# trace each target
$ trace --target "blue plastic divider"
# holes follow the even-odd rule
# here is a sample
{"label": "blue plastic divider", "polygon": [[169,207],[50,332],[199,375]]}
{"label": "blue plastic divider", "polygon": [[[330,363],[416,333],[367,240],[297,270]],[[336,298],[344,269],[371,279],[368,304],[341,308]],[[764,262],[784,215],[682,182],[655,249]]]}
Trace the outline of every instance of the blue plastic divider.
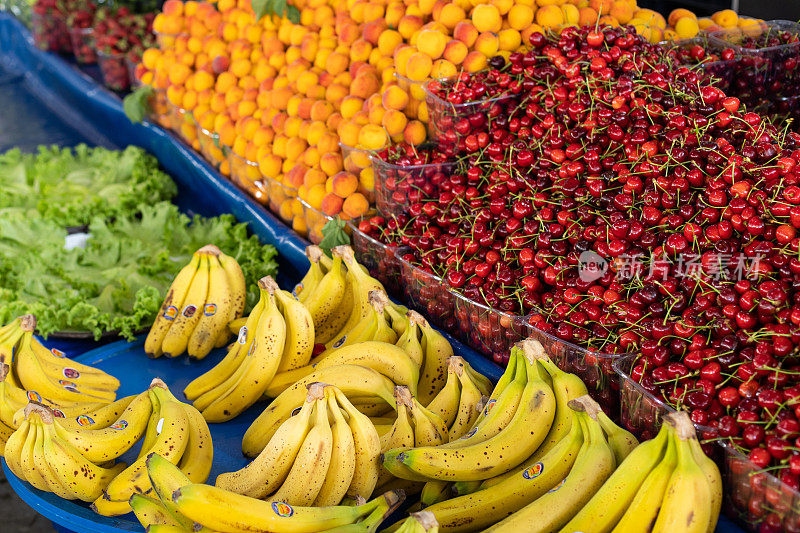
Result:
{"label": "blue plastic divider", "polygon": [[[3,85],[3,75],[23,78],[27,96],[33,98],[59,119],[65,137],[47,137],[38,142],[59,142],[63,144],[82,142],[110,147],[119,147],[131,144],[141,146],[157,156],[165,170],[172,175],[179,187],[178,205],[184,212],[212,216],[231,212],[241,221],[248,222],[252,231],[264,242],[274,245],[280,253],[281,274],[279,281],[283,286],[296,281],[309,265],[303,251],[308,243],[246,194],[218,173],[195,152],[168,132],[153,124],[131,124],[124,114],[119,97],[99,86],[93,79],[55,55],[42,52],[35,48],[28,30],[8,13],[0,13],[0,89]],[[139,341],[135,343],[118,342],[97,348],[78,358],[84,363],[93,364],[115,375],[126,377],[118,395],[138,393],[146,387],[152,377],[162,377],[177,394],[192,379],[212,366],[223,355],[217,351],[201,362],[191,362],[186,358],[156,360],[147,364]],[[106,533],[143,530],[131,515],[117,519],[100,517],[84,506],[36,489],[12,475],[3,460],[2,464],[12,487],[27,504],[56,524],[59,530]],[[241,436],[248,425],[261,411],[265,404],[257,404],[233,421],[211,426],[216,455],[210,481],[220,472],[241,468],[246,462],[239,452]],[[465,358],[476,370],[496,380],[502,371],[496,364],[446,334],[457,354]],[[58,347],[71,356],[83,353],[96,342],[46,342]],[[741,531],[721,516],[717,532],[734,533]],[[0,103],[5,114],[9,104],[2,99],[9,96],[0,92]],[[136,454],[130,451],[122,459],[133,460]],[[81,139],[69,139],[70,130]],[[4,140],[0,132],[0,147]]]}

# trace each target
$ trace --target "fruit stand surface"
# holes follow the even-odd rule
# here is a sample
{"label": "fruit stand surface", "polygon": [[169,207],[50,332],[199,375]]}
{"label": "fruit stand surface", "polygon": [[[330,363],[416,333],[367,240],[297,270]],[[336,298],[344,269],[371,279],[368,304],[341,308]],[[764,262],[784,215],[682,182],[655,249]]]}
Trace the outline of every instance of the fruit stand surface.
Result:
{"label": "fruit stand surface", "polygon": [[[123,113],[120,99],[97,84],[92,78],[57,56],[36,50],[27,30],[11,16],[0,12],[0,114],[0,151],[16,146],[31,152],[39,144],[53,143],[68,147],[82,142],[114,148],[132,144],[144,147],[156,156],[178,185],[179,195],[176,201],[183,212],[212,216],[227,212],[250,224],[251,230],[265,243],[273,244],[280,253],[280,284],[285,287],[298,280],[309,264],[303,252],[308,243],[210,167],[199,155],[159,127],[148,123],[136,125],[130,123]],[[117,396],[141,392],[155,376],[162,378],[178,396],[189,381],[213,366],[224,355],[219,349],[202,361],[191,361],[187,358],[148,360],[141,347],[142,339],[135,343],[117,342],[102,346],[90,341],[57,341],[52,339],[45,344],[58,347],[71,356],[95,348],[79,358],[82,362],[94,365],[118,377],[125,377]],[[10,473],[2,462],[10,485],[29,506],[58,525],[74,532],[143,531],[133,515],[111,519],[97,515],[84,504],[66,501],[52,494],[36,490]],[[210,481],[219,473],[241,468],[247,461],[240,452],[242,434],[266,404],[258,403],[230,422],[210,425],[214,442],[215,456]],[[476,370],[496,380],[501,372],[498,366],[448,336],[456,354],[465,358]],[[722,516],[717,531],[733,533],[741,531]],[[121,459],[129,461],[136,458],[137,446]]]}

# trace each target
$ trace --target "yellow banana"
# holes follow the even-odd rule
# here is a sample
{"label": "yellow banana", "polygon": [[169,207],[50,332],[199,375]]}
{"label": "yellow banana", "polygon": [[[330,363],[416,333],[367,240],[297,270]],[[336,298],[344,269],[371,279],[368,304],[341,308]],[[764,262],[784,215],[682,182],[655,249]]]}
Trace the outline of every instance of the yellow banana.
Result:
{"label": "yellow banana", "polygon": [[425,483],[425,484],[420,495],[420,502],[423,508],[425,508],[437,503],[447,500],[452,497],[452,483],[443,481],[430,481]]}
{"label": "yellow banana", "polygon": [[145,528],[146,533],[192,533],[193,529],[186,528],[179,526],[170,525],[164,524],[153,524]]}
{"label": "yellow banana", "polygon": [[117,458],[126,452],[138,442],[144,434],[152,412],[152,406],[147,393],[142,393],[134,399],[116,421],[109,426],[101,429],[87,428],[74,425],[66,426],[61,425],[60,419],[55,419],[54,428],[57,434],[65,441],[71,444],[88,460],[95,463],[103,463]]}
{"label": "yellow banana", "polygon": [[406,385],[415,392],[419,376],[419,369],[405,351],[394,345],[376,341],[367,341],[334,350],[326,357],[316,358],[307,366],[276,375],[266,392],[268,397],[276,397],[290,386],[297,383],[308,379],[308,377],[322,369],[343,365],[357,365],[372,369],[391,379],[394,383]]}
{"label": "yellow banana", "polygon": [[[410,325],[410,319],[408,315],[408,307],[391,302],[385,309],[390,318],[392,328],[394,329],[398,336],[402,337]],[[421,366],[424,356],[420,350],[420,356],[419,363]],[[419,330],[417,333],[417,338],[418,342],[421,342]],[[398,338],[398,343],[400,342]]]}
{"label": "yellow banana", "polygon": [[308,396],[298,414],[285,421],[278,429],[258,456],[250,463],[242,469],[234,472],[219,474],[214,485],[223,489],[256,498],[263,499],[277,490],[285,480],[310,429],[311,416],[316,399],[314,396]]}
{"label": "yellow banana", "polygon": [[38,414],[31,413],[28,415],[30,427],[20,455],[20,465],[25,475],[24,479],[34,487],[43,491],[49,491],[49,487],[47,482],[37,468],[34,458],[34,451],[37,441],[43,445],[43,437],[39,434],[43,432],[40,428],[40,419]]}
{"label": "yellow banana", "polygon": [[311,506],[315,500],[324,482],[330,466],[333,447],[333,437],[328,418],[328,409],[327,402],[322,391],[322,385],[314,385],[309,390],[309,395],[313,394],[316,398],[312,420],[312,426],[306,437],[284,482],[278,490],[269,497],[268,501],[279,502],[294,506]]}
{"label": "yellow banana", "polygon": [[326,351],[319,355],[323,356],[326,353],[358,343],[374,340],[377,332],[380,318],[378,311],[375,306],[370,304],[370,309],[366,317],[359,321],[353,328],[346,332],[339,338],[334,337],[332,340],[325,343]]}
{"label": "yellow banana", "polygon": [[[97,429],[101,429],[106,428],[116,422],[125,411],[137,395],[132,395],[118,399],[114,402],[102,406],[92,410],[87,410],[77,414],[73,414],[76,408],[69,409],[68,412],[62,412],[66,418],[58,418],[58,424],[66,428],[73,428],[77,427]],[[51,409],[56,410],[48,405]]]}
{"label": "yellow banana", "polygon": [[[407,388],[402,386],[397,386],[394,390],[396,409],[396,419],[390,432],[381,437],[381,451],[384,452],[394,449],[409,449],[414,447],[417,440],[412,414],[413,406],[412,397]],[[377,487],[383,487],[394,478],[394,474],[381,467]]]}
{"label": "yellow banana", "polygon": [[332,454],[329,468],[326,476],[313,503],[314,507],[325,507],[339,504],[347,494],[354,477],[356,465],[356,452],[354,438],[349,425],[336,400],[333,387],[326,387],[324,392],[328,407],[328,416],[333,419],[332,432]]}
{"label": "yellow banana", "polygon": [[162,353],[168,357],[177,357],[186,351],[189,340],[203,313],[203,308],[207,300],[209,289],[209,253],[202,248],[197,253],[200,257],[200,263],[186,295],[180,312],[170,326],[161,344]]}
{"label": "yellow banana", "polygon": [[[512,348],[509,363],[509,367],[503,375],[497,386],[483,408],[472,428],[458,440],[452,441],[447,447],[459,446],[481,442],[493,437],[500,433],[508,424],[512,420],[518,409],[523,392],[527,383],[527,371],[523,356],[516,357],[517,350]],[[556,395],[556,418],[558,415],[558,399]],[[514,378],[510,381],[505,378],[509,375]]]}
{"label": "yellow banana", "polygon": [[161,402],[158,396],[147,392],[151,405],[152,412],[148,422],[140,451],[136,459],[146,458],[156,441],[160,432],[158,427],[161,422]]}
{"label": "yellow banana", "polygon": [[162,388],[163,395],[172,401],[180,405],[186,413],[188,421],[188,439],[186,448],[177,466],[192,483],[204,483],[208,478],[213,460],[213,443],[208,425],[200,412],[192,406],[178,400],[168,388]]}
{"label": "yellow banana", "polygon": [[155,453],[150,453],[145,460],[147,472],[153,491],[172,518],[188,531],[211,533],[209,529],[204,527],[198,529],[193,521],[180,514],[172,498],[175,491],[184,486],[193,483],[175,464]]}
{"label": "yellow banana", "polygon": [[[188,416],[179,402],[172,401],[160,391],[166,387],[156,384],[150,386],[149,393],[155,395],[160,403],[161,418],[156,429],[160,431],[150,451],[158,454],[175,463],[179,461],[183,454],[188,443]],[[145,493],[152,488],[146,471],[146,456],[141,456],[110,482],[103,493],[106,500],[126,503],[133,493]]]}
{"label": "yellow banana", "polygon": [[103,389],[113,392],[119,388],[120,383],[117,378],[93,367],[66,358],[61,351],[47,349],[34,337],[31,341],[30,347],[34,355],[49,374],[57,379],[65,379],[76,382],[79,387],[89,387]]}
{"label": "yellow banana", "polygon": [[424,318],[416,313],[409,311],[409,317],[419,325],[422,331],[422,346],[425,354],[423,366],[420,371],[420,380],[418,388],[418,397],[420,402],[427,405],[444,386],[446,379],[447,360],[453,355],[452,346],[440,333],[430,326]]}
{"label": "yellow banana", "polygon": [[33,337],[33,327],[29,330],[25,331],[21,339],[16,355],[14,369],[19,380],[21,387],[30,391],[34,391],[56,403],[61,401],[72,402],[111,402],[115,400],[115,392],[85,387],[78,387],[76,383],[65,379],[59,380],[48,376],[38,359],[34,355],[31,349],[31,344]]}
{"label": "yellow banana", "polygon": [[624,513],[612,531],[618,533],[649,533],[656,519],[663,500],[670,479],[677,463],[677,449],[673,439],[667,438],[664,456],[661,461],[647,476],[633,499],[624,511]]}
{"label": "yellow banana", "polygon": [[603,412],[601,408],[597,404],[597,419],[603,429],[610,446],[614,452],[617,464],[621,464],[628,456],[640,444],[633,434],[617,425]]}
{"label": "yellow banana", "polygon": [[379,437],[369,418],[356,410],[356,409],[339,388],[333,387],[332,391],[339,407],[347,416],[347,423],[352,433],[355,456],[354,472],[346,494],[350,497],[360,497],[365,499],[371,496],[378,480],[380,469],[379,459],[381,450]]}
{"label": "yellow banana", "polygon": [[345,394],[356,396],[371,396],[382,399],[391,406],[394,407],[393,383],[381,374],[371,369],[355,365],[339,365],[318,370],[278,395],[250,426],[245,433],[242,445],[244,454],[253,457],[261,451],[282,422],[289,418],[291,412],[302,404],[305,398],[307,384],[317,381],[336,386]]}
{"label": "yellow banana", "polygon": [[252,311],[246,322],[239,330],[238,337],[228,350],[226,356],[214,367],[191,382],[184,390],[184,395],[191,401],[195,401],[204,394],[210,391],[232,376],[240,366],[248,354],[254,338],[254,333],[264,308],[265,302],[260,299]]}
{"label": "yellow banana", "polygon": [[[565,530],[578,531],[609,532],[620,519],[634,498],[645,479],[663,458],[667,441],[667,432],[663,431],[654,439],[646,442],[636,448],[586,504],[565,526]],[[590,417],[596,418],[596,414],[581,405]],[[570,404],[577,405],[583,397]]]}
{"label": "yellow banana", "polygon": [[553,380],[553,391],[556,396],[556,415],[553,421],[553,426],[544,441],[535,454],[540,457],[546,453],[566,435],[574,419],[570,410],[567,406],[570,401],[588,394],[586,387],[578,376],[563,371],[554,364],[547,355],[539,342],[527,340],[523,343],[525,354],[533,353]]}
{"label": "yellow banana", "polygon": [[233,290],[229,283],[227,274],[219,259],[219,248],[207,246],[208,282],[207,294],[204,303],[196,310],[199,317],[195,326],[190,333],[186,351],[190,357],[203,360],[214,347],[221,334],[225,333],[227,341],[227,325],[234,313]]}
{"label": "yellow banana", "polygon": [[569,473],[562,482],[553,487],[545,494],[512,515],[486,530],[487,532],[500,533],[525,531],[531,533],[540,533],[556,531],[569,521],[576,509],[581,508],[594,494],[611,474],[615,466],[613,453],[607,443],[599,424],[584,413],[579,413],[577,417],[583,427],[585,438],[584,442]]}
{"label": "yellow banana", "polygon": [[73,499],[76,497],[61,482],[55,472],[50,466],[44,450],[44,443],[46,436],[41,417],[34,423],[37,427],[37,435],[35,444],[32,450],[32,463],[46,483],[49,491],[64,499]]}
{"label": "yellow banana", "polygon": [[466,363],[463,359],[455,355],[449,362],[455,365],[456,369],[455,372],[461,384],[459,404],[456,419],[449,427],[450,428],[448,433],[450,441],[458,439],[468,432],[473,426],[481,412],[488,398],[482,401],[485,398],[472,379],[472,375],[464,369]]}
{"label": "yellow banana", "polygon": [[[399,317],[407,324],[397,341],[397,346],[403,349],[408,353],[410,358],[421,368],[424,362],[424,354],[421,342],[421,332],[418,324],[408,315]],[[389,305],[386,309],[391,314],[393,306]],[[393,320],[392,325],[394,327],[397,320]]]}
{"label": "yellow banana", "polygon": [[22,316],[16,318],[10,322],[0,327],[0,343],[5,341],[14,334],[16,334],[18,331],[22,321]]}
{"label": "yellow banana", "polygon": [[429,410],[439,415],[447,426],[451,427],[455,421],[458,414],[461,395],[461,384],[457,374],[458,366],[455,360],[451,359],[452,364],[448,363],[448,369],[447,380],[444,387],[433,399],[427,406]]}
{"label": "yellow banana", "polygon": [[312,356],[314,347],[315,337],[313,321],[309,312],[303,305],[292,297],[290,293],[279,289],[275,294],[279,309],[285,319],[286,327],[286,341],[277,372],[283,372],[302,367],[308,364]]}
{"label": "yellow banana", "polygon": [[305,248],[305,253],[311,265],[301,281],[297,284],[293,290],[293,294],[300,303],[305,302],[309,296],[317,286],[324,276],[326,271],[324,271],[320,262],[320,257],[325,254],[319,247],[312,245]]}
{"label": "yellow banana", "polygon": [[508,471],[520,464],[533,453],[543,440],[552,423],[555,410],[555,400],[553,392],[542,377],[543,371],[537,361],[525,358],[528,380],[520,402],[520,407],[504,430],[493,437],[476,444],[451,448],[439,447],[425,447],[402,451],[392,450],[384,454],[384,466],[397,476],[407,479],[404,470],[409,470],[422,479],[450,481],[471,481],[485,479]]}
{"label": "yellow banana", "polygon": [[195,522],[202,524],[215,530],[232,532],[249,531],[269,531],[275,533],[313,533],[356,522],[361,518],[370,515],[379,505],[381,501],[393,508],[401,498],[398,494],[391,492],[364,504],[355,506],[338,506],[321,508],[313,507],[292,506],[278,502],[266,502],[233,493],[208,485],[192,484],[181,488],[174,492],[174,501],[179,512]]}
{"label": "yellow banana", "polygon": [[457,532],[479,531],[503,519],[544,495],[562,481],[569,473],[584,442],[584,437],[581,425],[576,423],[566,437],[536,464],[526,468],[517,468],[505,480],[488,490],[481,490],[434,504],[426,509],[435,515],[443,530]]}
{"label": "yellow banana", "polygon": [[396,344],[398,341],[398,335],[387,320],[390,320],[387,309],[391,308],[392,304],[387,295],[383,290],[371,291],[369,295],[370,303],[376,310],[377,327],[373,339],[374,340],[391,344]]}
{"label": "yellow banana", "polygon": [[103,490],[114,477],[125,468],[125,463],[120,463],[110,468],[105,468],[94,464],[81,455],[77,449],[59,437],[53,425],[52,415],[45,409],[32,404],[26,410],[37,412],[41,419],[41,427],[44,433],[43,452],[51,471],[58,480],[63,488],[72,495],[72,499],[78,499],[89,502],[100,496]]}
{"label": "yellow banana", "polygon": [[335,256],[330,270],[323,278],[304,303],[312,318],[315,332],[315,343],[325,343],[335,334],[328,324],[338,318],[339,313],[338,309],[342,302],[345,292],[346,281],[341,257]]}
{"label": "yellow banana", "polygon": [[[377,280],[371,277],[367,271],[355,261],[354,252],[350,246],[337,246],[333,251],[334,255],[341,256],[348,268],[347,279],[350,297],[349,315],[339,328],[331,334],[325,342],[345,336],[357,324],[368,316],[372,308],[369,304],[368,297],[370,291],[377,290],[385,291],[383,285]],[[342,305],[346,305],[344,299]],[[345,312],[339,315],[344,316]]]}
{"label": "yellow banana", "polygon": [[25,474],[20,463],[24,447],[28,434],[31,430],[31,425],[27,420],[23,420],[18,428],[10,435],[5,444],[4,453],[4,458],[9,469],[18,477],[22,479],[26,479]]}
{"label": "yellow banana", "polygon": [[4,456],[5,450],[5,445],[8,440],[15,431],[13,428],[8,426],[0,420],[0,457]]}
{"label": "yellow banana", "polygon": [[285,322],[276,304],[274,293],[279,290],[277,285],[269,275],[259,280],[259,286],[266,304],[255,332],[252,351],[235,374],[238,378],[229,389],[202,411],[203,417],[210,422],[225,422],[235,417],[258,400],[263,394],[276,372],[284,349],[286,330]]}
{"label": "yellow banana", "polygon": [[[413,396],[410,401],[411,407],[410,411],[412,422],[414,427],[415,447],[430,446],[437,446],[448,442],[448,430],[446,425],[439,416],[423,407]],[[405,387],[398,387],[404,390]]]}
{"label": "yellow banana", "polygon": [[187,266],[183,267],[174,280],[168,291],[164,301],[149,332],[144,345],[145,353],[150,357],[158,357],[163,354],[162,344],[169,330],[183,307],[183,303],[190,289],[193,280],[200,266],[200,253],[195,253]]}
{"label": "yellow banana", "polygon": [[712,490],[705,473],[696,461],[689,441],[695,437],[695,429],[686,412],[679,412],[666,417],[664,423],[673,425],[672,437],[677,449],[677,464],[669,481],[662,504],[653,528],[653,533],[662,533],[680,531],[688,533],[704,533],[708,530],[714,516],[712,516]]}
{"label": "yellow banana", "polygon": [[180,527],[181,525],[169,512],[158,499],[140,494],[133,494],[129,500],[129,504],[132,509],[134,514],[144,528],[154,525],[167,525]]}
{"label": "yellow banana", "polygon": [[711,518],[709,522],[709,526],[708,533],[715,531],[722,504],[723,494],[721,474],[715,462],[708,457],[702,449],[696,437],[690,437],[688,440],[694,459],[700,467],[707,479],[711,492]]}
{"label": "yellow banana", "polygon": [[220,263],[226,273],[228,284],[230,288],[232,297],[232,311],[230,315],[230,321],[237,319],[242,316],[246,306],[246,284],[244,275],[241,268],[236,259],[221,252],[218,258]]}

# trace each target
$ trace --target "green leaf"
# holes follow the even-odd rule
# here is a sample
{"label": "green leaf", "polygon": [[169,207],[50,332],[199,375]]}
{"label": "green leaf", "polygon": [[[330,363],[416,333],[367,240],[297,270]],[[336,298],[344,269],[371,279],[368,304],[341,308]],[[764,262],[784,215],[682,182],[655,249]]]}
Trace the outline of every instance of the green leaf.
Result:
{"label": "green leaf", "polygon": [[257,21],[261,19],[264,15],[272,13],[268,9],[269,5],[272,0],[252,0],[251,4]]}
{"label": "green leaf", "polygon": [[286,15],[289,20],[295,24],[300,24],[300,13],[298,9],[292,5],[288,5]]}
{"label": "green leaf", "polygon": [[143,85],[128,95],[123,99],[123,110],[131,122],[140,124],[150,111],[149,100],[154,91],[153,88],[147,85]]}
{"label": "green leaf", "polygon": [[329,257],[333,248],[340,245],[349,245],[351,241],[349,235],[345,232],[346,222],[337,217],[335,217],[326,223],[322,229],[323,238],[319,244],[320,247]]}

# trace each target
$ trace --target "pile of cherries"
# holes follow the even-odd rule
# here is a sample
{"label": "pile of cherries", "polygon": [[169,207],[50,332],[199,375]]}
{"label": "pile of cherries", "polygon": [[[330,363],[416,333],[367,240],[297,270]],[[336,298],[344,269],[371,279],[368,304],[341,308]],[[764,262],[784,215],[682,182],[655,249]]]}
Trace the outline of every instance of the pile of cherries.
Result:
{"label": "pile of cherries", "polygon": [[502,106],[495,102],[474,113],[452,118],[452,130],[464,133],[455,171],[435,186],[436,197],[406,202],[401,214],[361,228],[385,242],[408,247],[404,258],[443,278],[450,288],[477,302],[524,317],[537,328],[594,352],[641,354],[631,374],[643,387],[745,450],[757,465],[783,467],[778,474],[792,487],[800,480],[800,359],[797,348],[800,337],[800,134],[781,131],[756,113],[745,112],[739,100],[706,83],[700,69],[682,64],[658,46],[649,44],[629,28],[567,28],[558,35],[532,34],[530,51],[492,60],[486,77],[462,75],[458,83],[475,95],[488,94],[487,80],[509,89]]}

